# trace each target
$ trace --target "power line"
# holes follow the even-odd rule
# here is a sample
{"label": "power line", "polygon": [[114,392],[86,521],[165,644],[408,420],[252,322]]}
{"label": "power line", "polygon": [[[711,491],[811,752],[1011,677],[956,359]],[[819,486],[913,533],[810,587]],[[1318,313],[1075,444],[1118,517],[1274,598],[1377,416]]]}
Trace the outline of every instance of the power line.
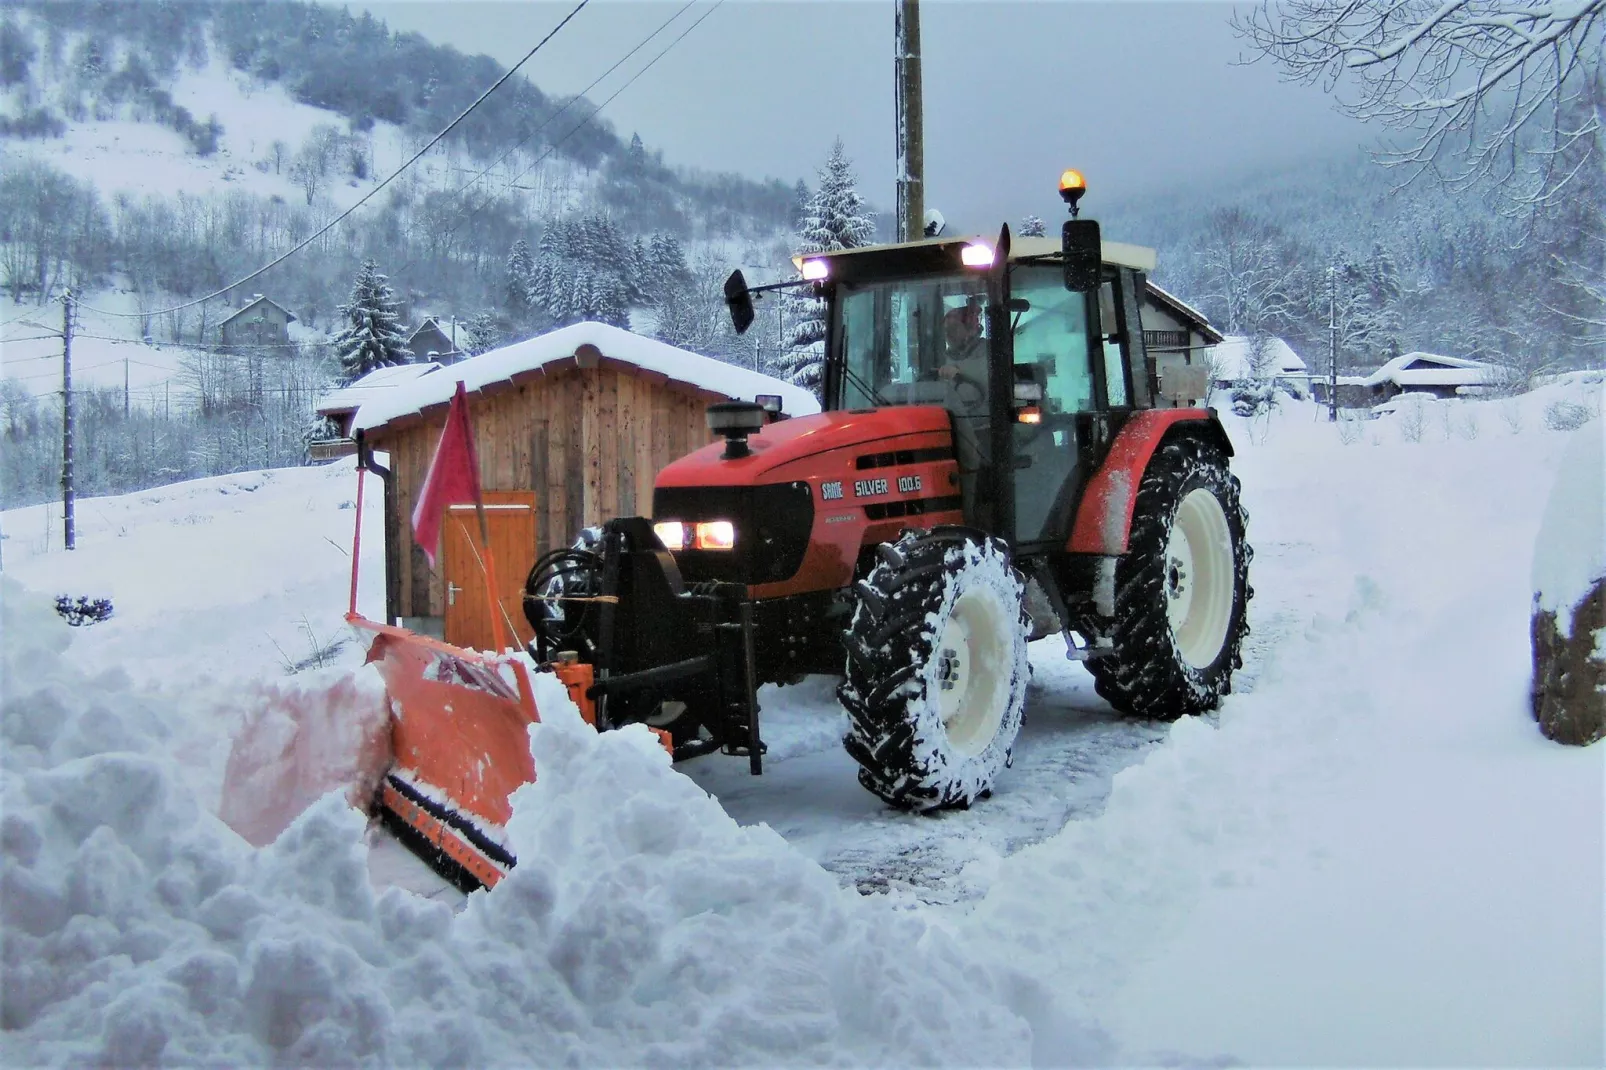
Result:
{"label": "power line", "polygon": [[[503,188],[490,194],[477,206],[459,217],[450,229],[446,231],[446,236],[454,235],[459,226],[473,218],[491,204],[497,194],[513,187],[519,180],[546,160],[571,137],[592,122],[609,103],[655,65],[658,61],[723,4],[725,0],[718,0],[714,4],[621,86],[611,94],[588,115],[547,148],[541,155],[511,179]],[[697,0],[691,0],[576,96],[569,101],[569,105],[577,101],[677,19]],[[570,106],[567,105],[507,153],[483,173],[464,185],[458,192],[465,190],[526,142]],[[419,261],[415,255],[391,274],[398,276]]]}
{"label": "power line", "polygon": [[255,279],[310,245],[333,229],[412,166],[486,100],[492,93],[510,78],[591,1],[579,0],[578,4],[520,60],[510,68],[461,113],[403,164],[356,202],[320,229],[282,255],[248,275],[208,295],[167,308],[139,313],[121,313],[85,306],[79,308],[98,314],[131,319],[166,314],[201,304],[224,294]]}
{"label": "power line", "polygon": [[[554,122],[602,81],[627,61],[699,1],[688,0],[685,4],[643,39],[633,48],[584,88],[572,96],[557,110],[538,126],[489,165],[453,193],[454,198],[459,197]],[[455,233],[455,228],[446,233]]]}

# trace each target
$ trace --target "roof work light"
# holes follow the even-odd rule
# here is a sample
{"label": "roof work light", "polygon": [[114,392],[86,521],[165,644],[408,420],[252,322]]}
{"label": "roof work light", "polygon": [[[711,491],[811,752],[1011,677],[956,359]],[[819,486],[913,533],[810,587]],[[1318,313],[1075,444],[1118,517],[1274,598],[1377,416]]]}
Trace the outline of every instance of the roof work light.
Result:
{"label": "roof work light", "polygon": [[995,258],[993,249],[983,244],[968,244],[961,248],[961,262],[965,267],[984,268],[992,266]]}

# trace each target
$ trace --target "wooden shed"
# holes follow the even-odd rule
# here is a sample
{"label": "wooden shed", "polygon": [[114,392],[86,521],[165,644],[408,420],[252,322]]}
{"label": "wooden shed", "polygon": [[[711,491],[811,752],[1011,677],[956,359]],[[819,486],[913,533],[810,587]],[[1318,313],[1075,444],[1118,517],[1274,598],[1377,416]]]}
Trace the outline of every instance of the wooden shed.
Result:
{"label": "wooden shed", "polygon": [[519,599],[524,580],[539,553],[571,543],[581,529],[613,517],[650,514],[655,475],[670,462],[712,440],[704,420],[708,403],[778,394],[788,416],[819,411],[813,395],[791,384],[600,323],[584,322],[428,372],[365,398],[350,421],[385,466],[386,615],[390,620],[461,645],[483,648],[491,644],[478,555],[479,535],[472,507],[451,511],[434,569],[412,539],[410,516],[445,422],[449,401],[459,380],[467,389],[502,607],[523,638],[529,638]]}

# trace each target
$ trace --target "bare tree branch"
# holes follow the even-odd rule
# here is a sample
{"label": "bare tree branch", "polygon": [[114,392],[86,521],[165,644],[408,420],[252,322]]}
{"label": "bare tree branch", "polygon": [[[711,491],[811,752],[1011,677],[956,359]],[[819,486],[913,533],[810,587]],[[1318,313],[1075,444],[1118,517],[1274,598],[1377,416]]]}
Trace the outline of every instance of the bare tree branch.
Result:
{"label": "bare tree branch", "polygon": [[1404,143],[1381,154],[1384,162],[1408,167],[1412,178],[1429,171],[1459,189],[1487,180],[1500,187],[1515,205],[1548,206],[1571,194],[1583,169],[1603,166],[1603,48],[1606,44],[1606,0],[1290,0],[1266,3],[1233,20],[1234,29],[1262,55],[1274,59],[1293,81],[1320,85],[1336,95],[1344,113],[1409,133]]}

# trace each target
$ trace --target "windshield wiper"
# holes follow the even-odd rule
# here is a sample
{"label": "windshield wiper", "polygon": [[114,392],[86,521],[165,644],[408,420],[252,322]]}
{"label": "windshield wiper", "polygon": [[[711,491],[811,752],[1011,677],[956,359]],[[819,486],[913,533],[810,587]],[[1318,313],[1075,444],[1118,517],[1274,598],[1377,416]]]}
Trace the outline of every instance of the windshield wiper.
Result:
{"label": "windshield wiper", "polygon": [[845,377],[864,394],[870,398],[875,406],[885,406],[891,403],[883,398],[875,388],[855,374],[844,359],[842,367]]}

